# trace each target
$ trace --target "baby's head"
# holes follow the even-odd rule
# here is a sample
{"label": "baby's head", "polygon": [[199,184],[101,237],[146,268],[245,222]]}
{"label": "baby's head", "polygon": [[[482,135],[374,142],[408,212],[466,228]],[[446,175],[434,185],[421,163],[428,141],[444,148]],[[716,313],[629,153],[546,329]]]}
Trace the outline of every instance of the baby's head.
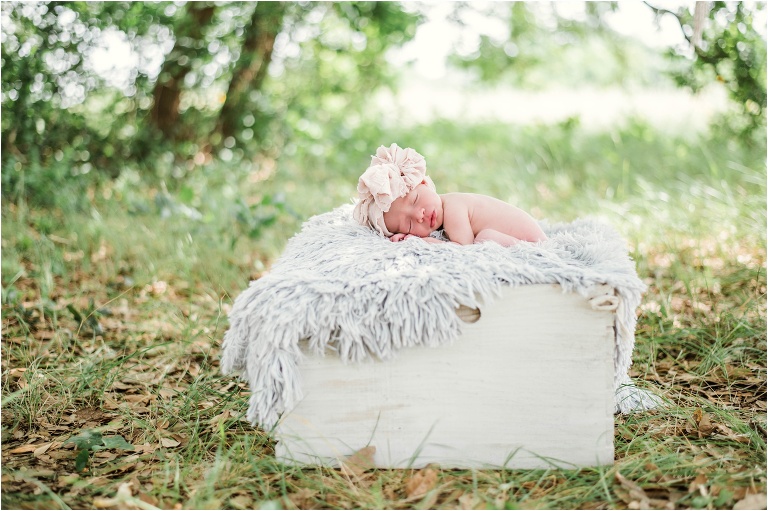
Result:
{"label": "baby's head", "polygon": [[359,199],[353,213],[354,218],[362,225],[368,226],[388,237],[396,233],[407,233],[425,237],[442,223],[442,204],[431,179],[426,176],[426,163],[423,157],[413,149],[400,147],[393,143],[388,149],[384,146],[379,147],[368,168],[359,179],[357,188]]}

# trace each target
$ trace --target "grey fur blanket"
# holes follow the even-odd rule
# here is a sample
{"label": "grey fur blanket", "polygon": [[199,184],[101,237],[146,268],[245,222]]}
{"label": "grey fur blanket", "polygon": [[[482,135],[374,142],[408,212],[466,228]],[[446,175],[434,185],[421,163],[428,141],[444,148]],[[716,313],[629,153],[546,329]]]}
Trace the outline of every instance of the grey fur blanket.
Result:
{"label": "grey fur blanket", "polygon": [[403,348],[416,345],[438,346],[458,338],[463,324],[454,310],[461,304],[471,307],[496,299],[503,285],[515,286],[540,283],[559,283],[565,292],[575,292],[587,296],[588,288],[601,283],[614,287],[621,298],[616,321],[615,380],[617,413],[653,407],[659,399],[633,386],[627,374],[634,346],[635,312],[645,289],[622,238],[608,225],[585,219],[566,224],[542,226],[549,240],[535,244],[523,243],[507,248],[494,243],[460,246],[452,244],[429,244],[414,238],[396,244],[352,220],[352,204],[309,219],[292,239],[268,273],[252,283],[236,299],[229,315],[230,327],[224,338],[221,369],[224,374],[238,372],[249,381],[252,392],[247,418],[253,423],[271,430],[284,410],[290,410],[301,397],[299,365],[302,355],[298,342],[307,340],[309,348],[319,353],[333,349],[344,361],[359,361],[373,355],[384,360]]}

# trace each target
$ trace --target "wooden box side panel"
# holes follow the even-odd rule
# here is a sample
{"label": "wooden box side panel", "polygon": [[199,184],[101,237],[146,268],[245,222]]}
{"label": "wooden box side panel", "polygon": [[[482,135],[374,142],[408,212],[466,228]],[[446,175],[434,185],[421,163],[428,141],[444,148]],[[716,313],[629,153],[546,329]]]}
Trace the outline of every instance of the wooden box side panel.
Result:
{"label": "wooden box side panel", "polygon": [[321,357],[309,355],[301,367],[305,397],[292,411],[284,415],[276,430],[278,456],[287,461],[329,464],[367,445],[375,445],[377,467],[417,467],[431,463],[460,468],[480,467],[537,468],[555,465],[564,467],[605,465],[613,462],[613,385],[614,313],[593,310],[586,299],[576,294],[562,294],[560,286],[534,285],[507,289],[502,298],[481,309],[480,321],[466,325],[460,338],[451,345],[434,348],[419,347],[402,350],[394,360],[345,365],[335,356]]}

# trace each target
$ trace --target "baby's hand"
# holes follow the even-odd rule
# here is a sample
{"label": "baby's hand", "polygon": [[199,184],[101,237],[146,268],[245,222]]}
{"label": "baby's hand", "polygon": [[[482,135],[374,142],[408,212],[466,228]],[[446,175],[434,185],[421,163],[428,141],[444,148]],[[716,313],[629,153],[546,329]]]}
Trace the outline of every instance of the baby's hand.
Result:
{"label": "baby's hand", "polygon": [[407,239],[414,238],[421,239],[428,243],[444,243],[440,240],[432,237],[421,237],[411,234],[397,233],[390,237],[390,241],[394,242],[398,242],[403,241]]}

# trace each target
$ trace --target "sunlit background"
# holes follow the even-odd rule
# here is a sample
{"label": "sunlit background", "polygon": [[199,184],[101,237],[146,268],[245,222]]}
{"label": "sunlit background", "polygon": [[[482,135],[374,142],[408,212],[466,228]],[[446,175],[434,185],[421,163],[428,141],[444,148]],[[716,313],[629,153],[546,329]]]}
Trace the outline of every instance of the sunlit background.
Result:
{"label": "sunlit background", "polygon": [[[589,126],[604,127],[631,115],[643,117],[657,125],[695,129],[704,126],[710,115],[726,108],[726,95],[722,87],[713,87],[696,95],[678,89],[672,84],[645,81],[663,65],[653,51],[683,48],[688,44],[678,23],[665,16],[655,21],[653,11],[642,3],[618,2],[616,11],[606,12],[603,20],[609,28],[638,41],[633,56],[638,59],[621,70],[619,62],[611,58],[611,50],[603,44],[595,44],[575,51],[570,65],[559,63],[559,68],[533,71],[537,76],[531,80],[537,87],[516,87],[504,82],[477,90],[476,76],[450,65],[450,57],[470,58],[479,51],[482,35],[499,45],[507,56],[513,58],[519,55],[519,48],[509,37],[509,22],[504,16],[504,6],[487,5],[458,15],[464,27],[448,19],[453,8],[450,3],[424,6],[428,21],[419,27],[413,40],[400,49],[389,52],[390,62],[407,70],[402,88],[394,98],[412,122],[422,122],[439,116],[474,121],[493,119],[516,123],[555,122],[576,116]],[[581,2],[530,5],[531,15],[554,32],[558,17],[577,20],[585,20],[585,4]],[[381,101],[393,100],[393,94],[382,94]],[[592,72],[597,79],[579,79]],[[692,9],[692,2],[675,4]],[[544,77],[540,73],[555,71],[552,76]],[[639,50],[640,44],[649,47],[645,51]]]}

